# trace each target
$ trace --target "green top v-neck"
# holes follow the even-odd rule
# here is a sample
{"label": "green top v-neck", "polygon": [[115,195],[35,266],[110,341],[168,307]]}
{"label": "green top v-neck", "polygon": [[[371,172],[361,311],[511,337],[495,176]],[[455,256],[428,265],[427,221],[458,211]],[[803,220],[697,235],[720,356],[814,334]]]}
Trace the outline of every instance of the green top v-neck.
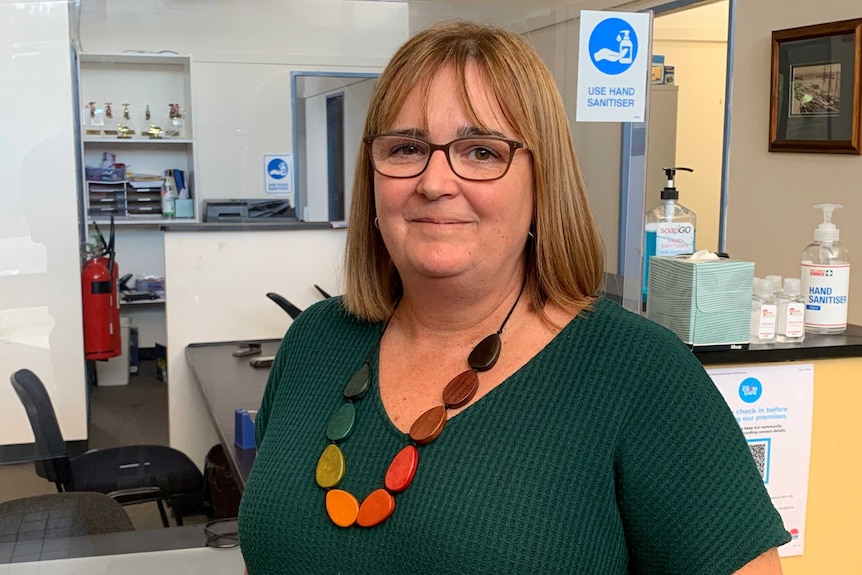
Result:
{"label": "green top v-neck", "polygon": [[[396,496],[395,513],[375,528],[339,528],[329,521],[324,505],[325,492],[315,484],[315,466],[326,444],[325,425],[342,401],[342,389],[376,344],[382,325],[357,321],[343,311],[340,298],[330,298],[305,310],[289,329],[276,359],[256,422],[259,449],[240,510],[240,541],[249,574],[543,574],[730,574],[763,552],[790,539],[764,487],[736,421],[699,362],[674,334],[602,298],[572,321],[539,354],[491,392],[448,422],[437,441],[420,448],[418,472],[410,488]],[[380,486],[391,459],[407,442],[388,418],[378,394],[376,356],[372,362],[373,389],[357,406],[357,427],[343,446],[347,472],[341,487],[361,499]]]}

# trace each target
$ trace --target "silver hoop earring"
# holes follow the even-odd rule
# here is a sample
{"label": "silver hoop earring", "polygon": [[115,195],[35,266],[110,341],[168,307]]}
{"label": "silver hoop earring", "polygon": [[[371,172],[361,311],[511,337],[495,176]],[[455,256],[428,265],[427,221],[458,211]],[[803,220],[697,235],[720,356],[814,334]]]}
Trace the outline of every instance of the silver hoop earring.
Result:
{"label": "silver hoop earring", "polygon": [[534,226],[533,228],[532,224],[530,228],[528,231],[528,236],[531,238],[535,238]]}
{"label": "silver hoop earring", "polygon": [[375,217],[373,221],[375,228],[379,229],[379,221],[378,217]]}

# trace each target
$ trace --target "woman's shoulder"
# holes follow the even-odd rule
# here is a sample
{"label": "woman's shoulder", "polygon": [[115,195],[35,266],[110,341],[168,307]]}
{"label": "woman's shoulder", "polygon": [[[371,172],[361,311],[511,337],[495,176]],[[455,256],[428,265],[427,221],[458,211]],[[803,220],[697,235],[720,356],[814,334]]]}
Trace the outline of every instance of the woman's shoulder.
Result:
{"label": "woman's shoulder", "polygon": [[345,308],[342,296],[333,296],[320,301],[316,302],[304,309],[294,320],[287,331],[285,339],[296,338],[307,338],[316,334],[333,337],[362,332],[372,328],[375,324],[363,320],[353,315]]}
{"label": "woman's shoulder", "polygon": [[333,327],[339,324],[357,324],[363,322],[348,312],[344,305],[342,296],[339,295],[330,297],[312,304],[303,310],[295,319],[290,326],[303,329],[309,329],[319,327]]}
{"label": "woman's shoulder", "polygon": [[643,345],[654,350],[655,346],[664,346],[673,351],[691,352],[674,332],[636,313],[626,309],[614,301],[603,296],[598,298],[586,309],[577,316],[573,322],[582,321],[586,322],[585,328],[593,332],[604,341],[609,344],[619,344],[628,347]]}

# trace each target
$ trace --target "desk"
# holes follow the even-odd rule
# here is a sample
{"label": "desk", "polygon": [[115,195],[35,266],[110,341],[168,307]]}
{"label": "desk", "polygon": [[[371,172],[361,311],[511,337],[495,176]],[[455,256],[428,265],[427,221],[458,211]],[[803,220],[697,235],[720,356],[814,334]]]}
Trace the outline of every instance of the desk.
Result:
{"label": "desk", "polygon": [[240,449],[234,445],[234,434],[235,408],[257,410],[262,399],[269,372],[269,368],[254,368],[249,365],[249,360],[261,356],[275,355],[281,342],[281,339],[251,340],[262,344],[262,354],[236,358],[232,354],[237,348],[237,343],[249,342],[193,343],[187,346],[185,352],[187,361],[200,390],[240,490],[244,490],[256,453],[255,449]]}

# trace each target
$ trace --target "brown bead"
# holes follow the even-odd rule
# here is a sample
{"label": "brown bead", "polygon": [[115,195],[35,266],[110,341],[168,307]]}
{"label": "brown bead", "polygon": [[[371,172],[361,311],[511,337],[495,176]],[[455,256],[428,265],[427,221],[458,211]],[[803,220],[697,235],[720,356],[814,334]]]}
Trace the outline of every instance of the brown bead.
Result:
{"label": "brown bead", "polygon": [[467,404],[475,395],[478,389],[479,384],[479,380],[476,372],[471,369],[463,372],[455,377],[448,383],[443,392],[443,399],[447,408],[452,409],[457,409]]}
{"label": "brown bead", "polygon": [[409,435],[414,442],[419,445],[425,445],[435,440],[441,434],[446,422],[446,407],[442,405],[431,408],[425,412],[415,421],[411,427]]}
{"label": "brown bead", "polygon": [[495,365],[499,357],[501,349],[501,340],[499,335],[495,333],[484,338],[473,350],[468,357],[468,364],[477,371],[481,372],[489,370]]}

